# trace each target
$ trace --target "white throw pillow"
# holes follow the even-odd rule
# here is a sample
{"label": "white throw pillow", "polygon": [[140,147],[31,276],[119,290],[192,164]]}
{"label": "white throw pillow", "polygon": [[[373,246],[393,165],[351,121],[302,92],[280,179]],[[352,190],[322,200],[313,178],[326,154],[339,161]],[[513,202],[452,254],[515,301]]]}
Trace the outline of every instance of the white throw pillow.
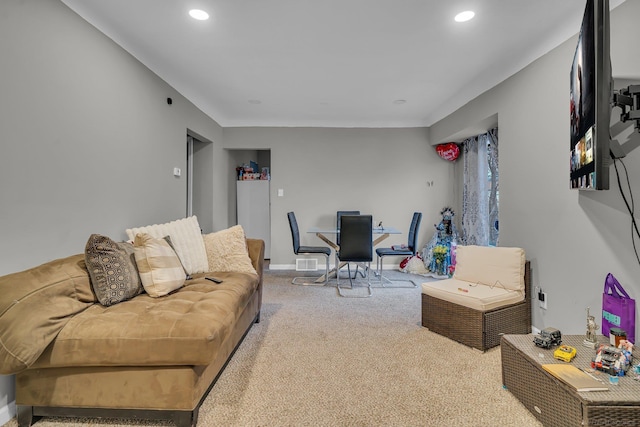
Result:
{"label": "white throw pillow", "polygon": [[128,229],[126,231],[129,239],[134,240],[136,235],[140,233],[146,233],[153,237],[159,239],[169,235],[176,253],[182,262],[182,263],[187,274],[204,273],[208,271],[208,261],[201,230],[196,215],[186,218],[163,224],[156,224],[148,226]]}

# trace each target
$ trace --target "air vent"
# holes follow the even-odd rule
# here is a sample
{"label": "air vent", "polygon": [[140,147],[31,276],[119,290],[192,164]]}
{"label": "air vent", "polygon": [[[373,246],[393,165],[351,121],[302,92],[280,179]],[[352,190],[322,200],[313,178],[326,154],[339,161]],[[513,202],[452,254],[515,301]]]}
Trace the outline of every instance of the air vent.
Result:
{"label": "air vent", "polygon": [[316,259],[297,258],[299,259],[296,259],[296,271],[316,271],[317,269],[317,259]]}

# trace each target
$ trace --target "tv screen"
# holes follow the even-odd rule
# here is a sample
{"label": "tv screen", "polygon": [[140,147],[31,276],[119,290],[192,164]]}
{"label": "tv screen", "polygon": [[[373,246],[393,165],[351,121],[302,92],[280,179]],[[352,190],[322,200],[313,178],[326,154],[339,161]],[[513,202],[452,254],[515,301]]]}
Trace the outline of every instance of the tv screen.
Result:
{"label": "tv screen", "polygon": [[609,132],[611,111],[612,89],[609,31],[609,0],[587,0],[582,23],[570,73],[570,185],[572,189],[591,190],[605,190],[609,188],[610,140]]}

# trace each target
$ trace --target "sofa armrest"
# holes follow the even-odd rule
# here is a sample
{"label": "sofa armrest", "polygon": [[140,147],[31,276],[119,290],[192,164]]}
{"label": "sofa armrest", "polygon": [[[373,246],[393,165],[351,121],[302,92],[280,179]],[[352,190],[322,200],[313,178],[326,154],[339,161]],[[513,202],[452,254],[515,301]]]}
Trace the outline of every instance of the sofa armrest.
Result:
{"label": "sofa armrest", "polygon": [[248,252],[253,266],[260,277],[262,281],[262,279],[264,264],[264,256],[265,244],[263,240],[259,239],[253,239],[247,238],[247,244]]}

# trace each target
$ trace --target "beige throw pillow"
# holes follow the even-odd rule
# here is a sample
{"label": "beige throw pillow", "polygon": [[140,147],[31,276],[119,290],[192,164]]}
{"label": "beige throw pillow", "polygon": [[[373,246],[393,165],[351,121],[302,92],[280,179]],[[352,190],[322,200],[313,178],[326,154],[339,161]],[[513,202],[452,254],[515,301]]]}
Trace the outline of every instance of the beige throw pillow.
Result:
{"label": "beige throw pillow", "polygon": [[480,283],[489,286],[498,286],[505,289],[525,292],[524,275],[526,258],[524,249],[516,247],[493,247],[470,245],[468,246],[458,246],[456,250],[456,265],[454,278],[460,280],[473,283]]}
{"label": "beige throw pillow", "polygon": [[130,299],[142,292],[143,288],[137,269],[132,245],[126,242],[118,243],[106,236],[96,234],[92,234],[87,241],[85,249],[85,261],[90,278],[92,288],[100,304],[108,306]]}
{"label": "beige throw pillow", "polygon": [[248,253],[244,231],[240,224],[218,232],[203,235],[210,272],[237,272],[257,274]]}
{"label": "beige throw pillow", "polygon": [[179,258],[165,239],[157,239],[145,233],[140,233],[135,236],[134,243],[135,256],[136,262],[142,283],[145,290],[151,297],[158,297],[166,295],[182,286],[185,281],[185,273]]}

